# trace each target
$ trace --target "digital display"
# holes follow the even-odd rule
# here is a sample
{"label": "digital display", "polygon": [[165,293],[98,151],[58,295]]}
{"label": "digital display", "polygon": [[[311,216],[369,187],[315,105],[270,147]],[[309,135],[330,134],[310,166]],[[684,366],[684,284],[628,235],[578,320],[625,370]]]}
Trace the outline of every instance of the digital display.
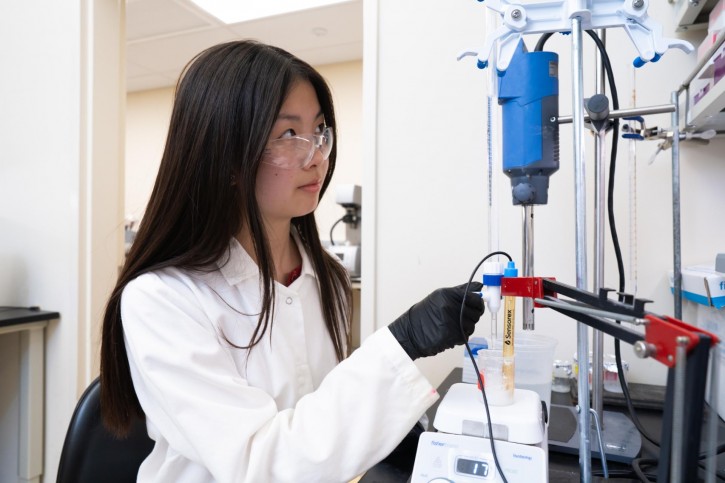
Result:
{"label": "digital display", "polygon": [[458,458],[456,462],[456,472],[460,474],[464,474],[471,475],[479,477],[487,477],[489,473],[489,463],[481,461],[462,458]]}

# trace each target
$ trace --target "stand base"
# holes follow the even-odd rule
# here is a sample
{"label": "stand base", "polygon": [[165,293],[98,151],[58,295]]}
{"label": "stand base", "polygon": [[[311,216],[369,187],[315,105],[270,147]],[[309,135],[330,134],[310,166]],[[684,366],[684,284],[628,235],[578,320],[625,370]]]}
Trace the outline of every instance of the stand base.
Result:
{"label": "stand base", "polygon": [[[632,422],[626,415],[617,412],[603,411],[604,427],[602,431],[603,446],[607,461],[615,461],[629,464],[639,454],[641,447],[641,436]],[[548,438],[550,451],[572,454],[579,454],[579,435],[576,408],[569,406],[552,405],[550,413]],[[592,428],[590,432],[590,446],[592,453],[592,457],[601,458],[599,442],[596,429]]]}

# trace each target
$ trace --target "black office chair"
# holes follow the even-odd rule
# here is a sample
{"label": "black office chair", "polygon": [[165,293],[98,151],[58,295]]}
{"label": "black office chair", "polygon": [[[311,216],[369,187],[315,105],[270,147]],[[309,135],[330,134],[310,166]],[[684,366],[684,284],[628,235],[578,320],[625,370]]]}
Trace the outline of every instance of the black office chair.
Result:
{"label": "black office chair", "polygon": [[134,421],[131,431],[125,439],[118,439],[106,430],[101,421],[100,404],[100,382],[98,378],[93,381],[80,398],[72,417],[62,450],[57,479],[57,483],[135,483],[140,465],[152,450],[154,443],[147,435],[145,422],[138,419]]}

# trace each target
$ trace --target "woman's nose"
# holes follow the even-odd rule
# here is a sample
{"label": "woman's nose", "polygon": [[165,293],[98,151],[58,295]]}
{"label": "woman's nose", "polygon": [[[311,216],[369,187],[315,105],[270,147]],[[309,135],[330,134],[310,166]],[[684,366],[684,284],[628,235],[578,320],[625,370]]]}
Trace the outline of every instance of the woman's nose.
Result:
{"label": "woman's nose", "polygon": [[320,147],[315,147],[312,154],[312,157],[307,167],[310,168],[316,167],[327,161],[327,160],[323,158],[323,155]]}

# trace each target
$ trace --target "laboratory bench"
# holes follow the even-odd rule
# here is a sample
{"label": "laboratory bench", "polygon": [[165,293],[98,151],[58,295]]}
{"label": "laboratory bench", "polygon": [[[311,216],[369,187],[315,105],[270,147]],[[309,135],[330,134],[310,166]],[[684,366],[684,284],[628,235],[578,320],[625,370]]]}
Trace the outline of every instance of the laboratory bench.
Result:
{"label": "laboratory bench", "polygon": [[36,308],[0,307],[0,335],[15,333],[19,333],[20,355],[19,415],[18,474],[23,482],[39,482],[43,471],[44,399],[45,329],[49,322],[60,317],[59,313],[40,310]]}
{"label": "laboratory bench", "polygon": [[[552,392],[551,402],[553,410],[549,427],[549,483],[577,483],[581,482],[578,454],[555,451],[551,449],[552,438],[556,438],[561,429],[555,420],[567,412],[563,409],[575,406],[576,398],[576,388],[574,384],[570,393]],[[372,468],[360,479],[359,483],[407,483],[412,472],[417,446],[417,438],[423,428],[415,428],[390,456]],[[628,384],[637,416],[645,431],[655,439],[660,437],[662,418],[662,402],[664,398],[664,387],[651,385],[632,383]],[[641,481],[631,474],[631,464],[608,460],[609,479],[601,477],[602,464],[598,458],[592,458],[591,467],[594,482],[610,481],[623,483]],[[441,397],[426,413],[430,423],[430,430],[434,432],[433,423],[437,408],[446,392],[453,384],[461,382],[462,368],[455,368],[445,379],[438,388]],[[603,399],[605,411],[627,414],[623,396],[619,394],[605,392]],[[651,443],[642,437],[640,458],[657,458],[659,450]],[[725,422],[718,418],[718,445],[725,441]],[[718,475],[725,473],[725,455],[720,455],[717,462]],[[597,444],[596,437],[591,437],[590,442],[593,451]],[[656,469],[646,469],[647,473],[656,474]],[[707,434],[703,429],[703,438]]]}

